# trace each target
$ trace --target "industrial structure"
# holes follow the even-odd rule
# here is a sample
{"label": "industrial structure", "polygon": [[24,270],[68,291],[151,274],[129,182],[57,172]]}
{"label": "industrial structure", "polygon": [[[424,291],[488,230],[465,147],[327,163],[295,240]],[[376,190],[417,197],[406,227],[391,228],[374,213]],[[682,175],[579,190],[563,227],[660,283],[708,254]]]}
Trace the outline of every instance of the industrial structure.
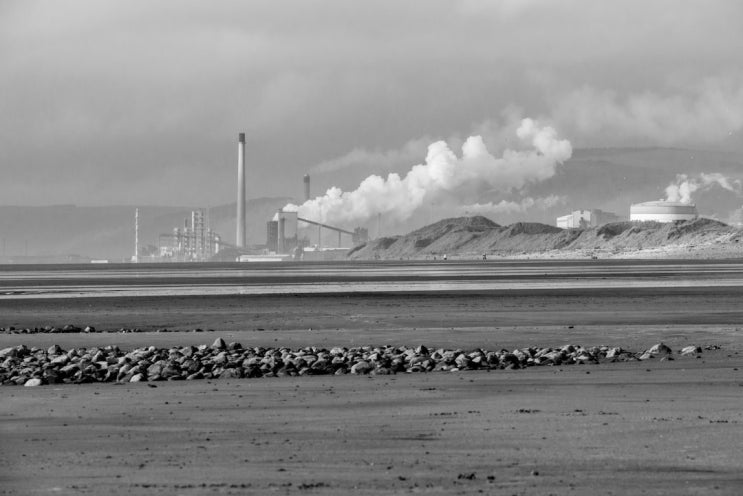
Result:
{"label": "industrial structure", "polygon": [[[299,212],[279,209],[272,219],[267,222],[267,236],[266,245],[268,253],[281,254],[297,254],[296,258],[301,258],[301,252],[306,248],[310,248],[308,239],[299,238],[299,223],[317,227],[317,244],[309,251],[317,251],[325,249],[331,249],[337,254],[342,249],[342,235],[349,235],[353,245],[362,244],[368,242],[368,229],[357,227],[353,232],[341,228],[297,216]],[[337,246],[330,247],[331,242],[327,242],[323,249],[323,230],[337,233]]]}
{"label": "industrial structure", "polygon": [[[257,254],[247,250],[246,227],[246,180],[245,157],[245,133],[239,133],[238,140],[236,241],[235,246],[239,251],[237,261],[259,261],[295,259],[302,259],[304,251],[312,252],[311,259],[321,259],[336,258],[348,251],[349,248],[343,248],[343,235],[347,235],[354,246],[368,242],[368,229],[358,227],[351,231],[314,220],[299,217],[297,211],[278,210],[271,220],[266,222],[266,247],[263,253]],[[220,241],[218,236],[207,228],[203,228],[202,224],[206,224],[199,215],[193,215],[189,225],[188,220],[183,229],[175,229],[171,236],[161,235],[161,255],[167,257],[186,260],[203,260],[219,252]],[[306,228],[303,232],[305,237],[300,237],[300,223],[317,228],[317,243],[311,246]],[[304,201],[311,200],[310,175],[303,175]],[[323,247],[323,234],[327,235],[327,231],[337,235],[337,245],[331,248],[332,241],[326,239]],[[165,244],[162,241],[163,236],[167,238]]]}
{"label": "industrial structure", "polygon": [[139,208],[135,208],[135,239],[134,254],[132,258],[132,263],[139,263]]}
{"label": "industrial structure", "polygon": [[692,220],[698,218],[698,213],[695,204],[676,202],[670,202],[661,200],[641,203],[631,205],[630,210],[630,221],[643,221],[670,222],[686,220]]}
{"label": "industrial structure", "polygon": [[209,222],[209,217],[202,208],[191,212],[190,217],[184,220],[184,226],[174,228],[172,234],[160,234],[160,257],[172,261],[207,261],[221,250],[222,246],[221,237],[210,229]]}
{"label": "industrial structure", "polygon": [[576,210],[569,214],[556,218],[556,226],[563,229],[596,227],[605,224],[622,220],[620,217],[613,213],[604,211],[599,209],[592,209],[588,210]]}
{"label": "industrial structure", "polygon": [[238,142],[238,158],[237,201],[236,246],[243,249],[246,245],[246,189],[245,166],[245,133],[239,133]]}
{"label": "industrial structure", "polygon": [[311,196],[310,195],[310,178],[309,174],[305,174],[303,179],[304,185],[304,197],[305,201],[306,201],[310,200]]}

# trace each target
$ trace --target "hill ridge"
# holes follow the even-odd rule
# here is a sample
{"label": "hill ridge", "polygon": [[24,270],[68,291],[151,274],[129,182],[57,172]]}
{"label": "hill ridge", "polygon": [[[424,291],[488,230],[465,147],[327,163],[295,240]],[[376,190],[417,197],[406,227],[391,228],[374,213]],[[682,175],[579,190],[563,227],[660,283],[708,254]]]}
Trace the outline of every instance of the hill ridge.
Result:
{"label": "hill ridge", "polygon": [[658,257],[669,256],[698,258],[743,257],[743,230],[712,219],[703,218],[672,223],[642,222],[619,222],[583,229],[563,229],[537,222],[517,222],[503,227],[485,217],[476,216],[445,219],[403,235],[375,239],[353,249],[348,255],[350,259],[428,259],[440,257],[455,258],[503,257],[516,258],[524,256],[539,258],[632,257],[644,255]]}

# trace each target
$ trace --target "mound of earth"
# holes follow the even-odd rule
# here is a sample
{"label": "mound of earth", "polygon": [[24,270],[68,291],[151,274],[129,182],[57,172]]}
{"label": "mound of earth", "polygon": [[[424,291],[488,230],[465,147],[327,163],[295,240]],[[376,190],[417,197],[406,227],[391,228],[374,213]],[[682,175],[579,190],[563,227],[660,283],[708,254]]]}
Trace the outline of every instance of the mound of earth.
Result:
{"label": "mound of earth", "polygon": [[348,256],[352,259],[414,259],[455,258],[469,259],[482,257],[539,258],[582,258],[587,257],[642,258],[735,258],[743,256],[743,246],[740,242],[743,230],[715,220],[702,218],[671,223],[645,222],[620,222],[584,229],[563,229],[543,224],[521,222],[502,227],[486,217],[477,216],[445,219],[405,235],[375,239],[353,249]]}

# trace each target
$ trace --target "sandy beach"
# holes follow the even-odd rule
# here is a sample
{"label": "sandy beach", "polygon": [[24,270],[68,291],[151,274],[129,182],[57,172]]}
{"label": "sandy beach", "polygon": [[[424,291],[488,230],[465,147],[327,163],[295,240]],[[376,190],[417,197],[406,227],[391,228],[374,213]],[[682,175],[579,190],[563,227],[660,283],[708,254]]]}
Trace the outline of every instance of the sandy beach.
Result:
{"label": "sandy beach", "polygon": [[[535,291],[452,291],[440,274],[437,291],[413,294],[177,296],[173,297],[0,299],[5,325],[17,328],[74,323],[108,331],[141,327],[140,332],[0,334],[0,349],[21,345],[46,349],[56,343],[63,348],[117,346],[124,349],[209,344],[218,338],[248,346],[300,346],[425,345],[466,349],[564,345],[619,346],[640,352],[662,341],[674,350],[673,360],[652,359],[632,362],[537,367],[517,370],[439,372],[374,376],[356,375],[85,384],[54,384],[37,387],[4,386],[1,391],[0,494],[412,494],[739,494],[743,485],[740,454],[743,392],[743,334],[737,286],[713,278],[706,284],[660,291],[543,289]],[[687,345],[710,346],[697,356],[680,356],[677,351]],[[708,265],[688,277],[704,278]]]}

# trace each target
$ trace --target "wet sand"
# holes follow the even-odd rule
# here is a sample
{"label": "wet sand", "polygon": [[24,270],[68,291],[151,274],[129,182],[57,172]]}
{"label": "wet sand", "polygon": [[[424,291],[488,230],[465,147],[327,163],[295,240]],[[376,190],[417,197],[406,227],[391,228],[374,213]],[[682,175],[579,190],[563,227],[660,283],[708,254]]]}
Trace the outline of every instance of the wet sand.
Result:
{"label": "wet sand", "polygon": [[662,340],[676,350],[685,345],[719,344],[723,349],[674,360],[535,368],[513,371],[410,374],[391,376],[295,377],[115,385],[103,384],[0,388],[0,494],[404,494],[419,492],[434,494],[662,494],[740,494],[743,489],[743,336],[739,289],[714,283],[702,287],[635,291],[628,290],[442,291],[410,295],[395,293],[342,295],[96,298],[0,300],[1,326],[88,324],[104,329],[128,328],[215,329],[207,332],[0,335],[0,348],[20,344],[31,346],[101,346],[114,343],[124,348],[211,343],[218,336],[250,346],[427,344],[434,346],[512,348],[533,345],[619,345],[639,352]]}

